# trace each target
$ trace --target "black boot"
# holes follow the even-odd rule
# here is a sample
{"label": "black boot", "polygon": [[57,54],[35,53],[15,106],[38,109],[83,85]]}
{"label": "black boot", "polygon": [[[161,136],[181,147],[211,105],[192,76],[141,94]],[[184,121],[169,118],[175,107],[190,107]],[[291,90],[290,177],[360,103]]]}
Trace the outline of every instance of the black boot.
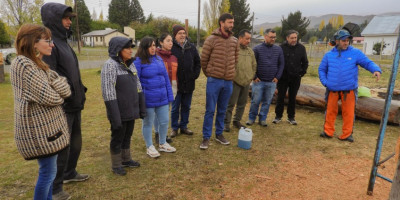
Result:
{"label": "black boot", "polygon": [[112,170],[114,174],[122,176],[126,175],[126,173],[125,169],[122,168],[122,162],[121,153],[116,154],[112,154],[111,152],[111,160],[112,166]]}
{"label": "black boot", "polygon": [[136,161],[132,160],[131,153],[130,154],[130,149],[122,149],[121,152],[122,163],[122,167],[140,167],[140,163]]}

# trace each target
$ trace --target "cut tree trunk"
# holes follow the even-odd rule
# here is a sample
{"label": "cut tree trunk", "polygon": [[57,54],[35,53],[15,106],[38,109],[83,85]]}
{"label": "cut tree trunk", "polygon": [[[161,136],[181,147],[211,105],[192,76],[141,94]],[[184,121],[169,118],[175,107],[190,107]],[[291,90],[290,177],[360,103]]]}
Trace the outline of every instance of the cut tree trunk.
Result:
{"label": "cut tree trunk", "polygon": [[[380,122],[384,108],[385,100],[383,99],[371,97],[372,98],[366,97],[361,97],[357,99],[356,108],[356,116],[360,118]],[[326,105],[325,98],[325,94],[326,90],[324,87],[308,85],[302,84],[299,90],[296,98],[296,102],[301,105],[305,105],[315,107],[324,110]],[[392,100],[391,105],[389,112],[389,117],[388,122],[394,124],[399,124],[400,120],[400,101]],[[341,103],[339,100],[339,110],[340,112]]]}

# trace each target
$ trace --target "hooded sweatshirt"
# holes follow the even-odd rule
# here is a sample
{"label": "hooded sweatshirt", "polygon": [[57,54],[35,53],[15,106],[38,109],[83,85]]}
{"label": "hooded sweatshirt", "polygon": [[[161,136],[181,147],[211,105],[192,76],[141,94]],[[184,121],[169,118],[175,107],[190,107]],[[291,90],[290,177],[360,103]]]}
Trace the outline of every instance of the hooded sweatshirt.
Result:
{"label": "hooded sweatshirt", "polygon": [[51,30],[54,43],[54,47],[50,56],[44,56],[43,59],[48,65],[60,75],[66,77],[72,93],[70,97],[65,100],[63,107],[65,112],[76,112],[84,109],[86,87],[82,84],[78,60],[75,53],[72,48],[68,45],[67,40],[71,34],[71,30],[65,28],[62,24],[63,13],[68,10],[68,11],[72,12],[72,8],[62,4],[56,3],[47,3],[42,6],[41,11],[42,20],[44,25]]}
{"label": "hooded sweatshirt", "polygon": [[129,59],[125,63],[118,54],[128,43],[132,43],[132,40],[124,37],[115,37],[110,40],[108,50],[110,58],[105,63],[101,72],[101,85],[103,98],[106,106],[107,116],[111,123],[113,129],[117,129],[121,127],[123,121],[128,121],[136,119],[140,117],[143,118],[146,116],[146,110],[144,98],[140,81],[138,77],[136,68],[133,63],[133,59]]}

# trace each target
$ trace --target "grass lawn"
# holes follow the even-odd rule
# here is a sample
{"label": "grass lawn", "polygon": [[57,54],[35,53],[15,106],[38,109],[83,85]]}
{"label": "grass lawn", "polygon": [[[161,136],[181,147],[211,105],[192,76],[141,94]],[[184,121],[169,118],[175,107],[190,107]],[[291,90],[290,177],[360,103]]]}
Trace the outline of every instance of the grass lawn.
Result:
{"label": "grass lawn", "polygon": [[[323,139],[319,137],[324,121],[324,112],[313,108],[297,106],[296,119],[300,125],[292,126],[285,122],[276,125],[271,123],[274,116],[274,105],[271,106],[268,118],[269,126],[265,128],[255,124],[250,127],[253,131],[253,146],[250,151],[237,148],[238,129],[233,128],[230,133],[224,133],[225,137],[232,142],[230,146],[223,146],[212,140],[209,150],[200,150],[199,145],[202,139],[202,126],[205,107],[205,95],[206,79],[202,73],[197,83],[193,98],[189,127],[196,133],[192,136],[180,135],[171,144],[177,148],[177,152],[172,154],[164,153],[157,160],[146,156],[145,145],[141,132],[141,120],[136,121],[131,150],[134,158],[141,163],[141,168],[129,169],[127,176],[122,177],[112,174],[109,151],[110,131],[105,108],[101,94],[99,69],[81,70],[83,82],[88,88],[86,105],[82,115],[83,148],[78,165],[78,172],[91,174],[91,178],[87,182],[66,184],[63,188],[72,195],[74,199],[246,199],[388,199],[391,184],[377,178],[373,197],[366,195],[369,177],[380,124],[356,120],[354,132],[355,143],[342,142],[336,139]],[[13,95],[8,76],[7,82],[0,85],[0,199],[32,199],[38,170],[37,161],[25,161],[16,150],[13,135]],[[389,69],[385,69],[381,80],[377,83],[366,70],[360,70],[360,85],[371,87],[386,87],[390,74]],[[382,152],[382,157],[393,153],[399,130],[398,126],[388,126]],[[302,83],[319,85],[317,66],[312,64]],[[393,158],[381,167],[378,172],[390,178],[394,175],[395,162]],[[336,125],[337,133],[341,132],[342,119],[339,115]],[[242,122],[246,121],[249,107],[248,103]]]}

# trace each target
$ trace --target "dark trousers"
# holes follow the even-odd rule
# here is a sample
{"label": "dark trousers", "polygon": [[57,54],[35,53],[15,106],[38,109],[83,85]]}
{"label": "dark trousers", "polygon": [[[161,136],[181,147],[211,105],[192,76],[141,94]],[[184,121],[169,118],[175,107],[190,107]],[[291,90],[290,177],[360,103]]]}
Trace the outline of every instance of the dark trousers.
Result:
{"label": "dark trousers", "polygon": [[288,103],[287,112],[288,118],[293,119],[295,118],[295,112],[296,96],[300,86],[301,81],[301,77],[282,77],[278,82],[277,84],[278,94],[275,111],[276,117],[277,118],[282,118],[284,109],[284,99],[286,95],[287,90],[288,92]]}
{"label": "dark trousers", "polygon": [[66,114],[67,121],[70,133],[70,145],[58,154],[57,163],[57,172],[56,177],[53,183],[53,194],[56,194],[62,191],[63,181],[65,179],[69,179],[75,177],[77,174],[76,168],[77,164],[80,154],[82,145],[81,124],[81,111],[77,111],[79,112],[67,113]]}
{"label": "dark trousers", "polygon": [[[171,128],[174,130],[182,129],[186,129],[189,122],[189,117],[193,93],[185,93],[177,92],[177,93],[173,102],[172,101],[171,118]],[[179,120],[179,116],[180,118],[180,123]]]}
{"label": "dark trousers", "polygon": [[121,149],[129,149],[130,147],[131,138],[134,128],[135,119],[130,121],[123,121],[122,123],[122,127],[118,129],[114,130],[112,129],[110,146],[110,150],[112,154],[117,154],[121,153]]}

